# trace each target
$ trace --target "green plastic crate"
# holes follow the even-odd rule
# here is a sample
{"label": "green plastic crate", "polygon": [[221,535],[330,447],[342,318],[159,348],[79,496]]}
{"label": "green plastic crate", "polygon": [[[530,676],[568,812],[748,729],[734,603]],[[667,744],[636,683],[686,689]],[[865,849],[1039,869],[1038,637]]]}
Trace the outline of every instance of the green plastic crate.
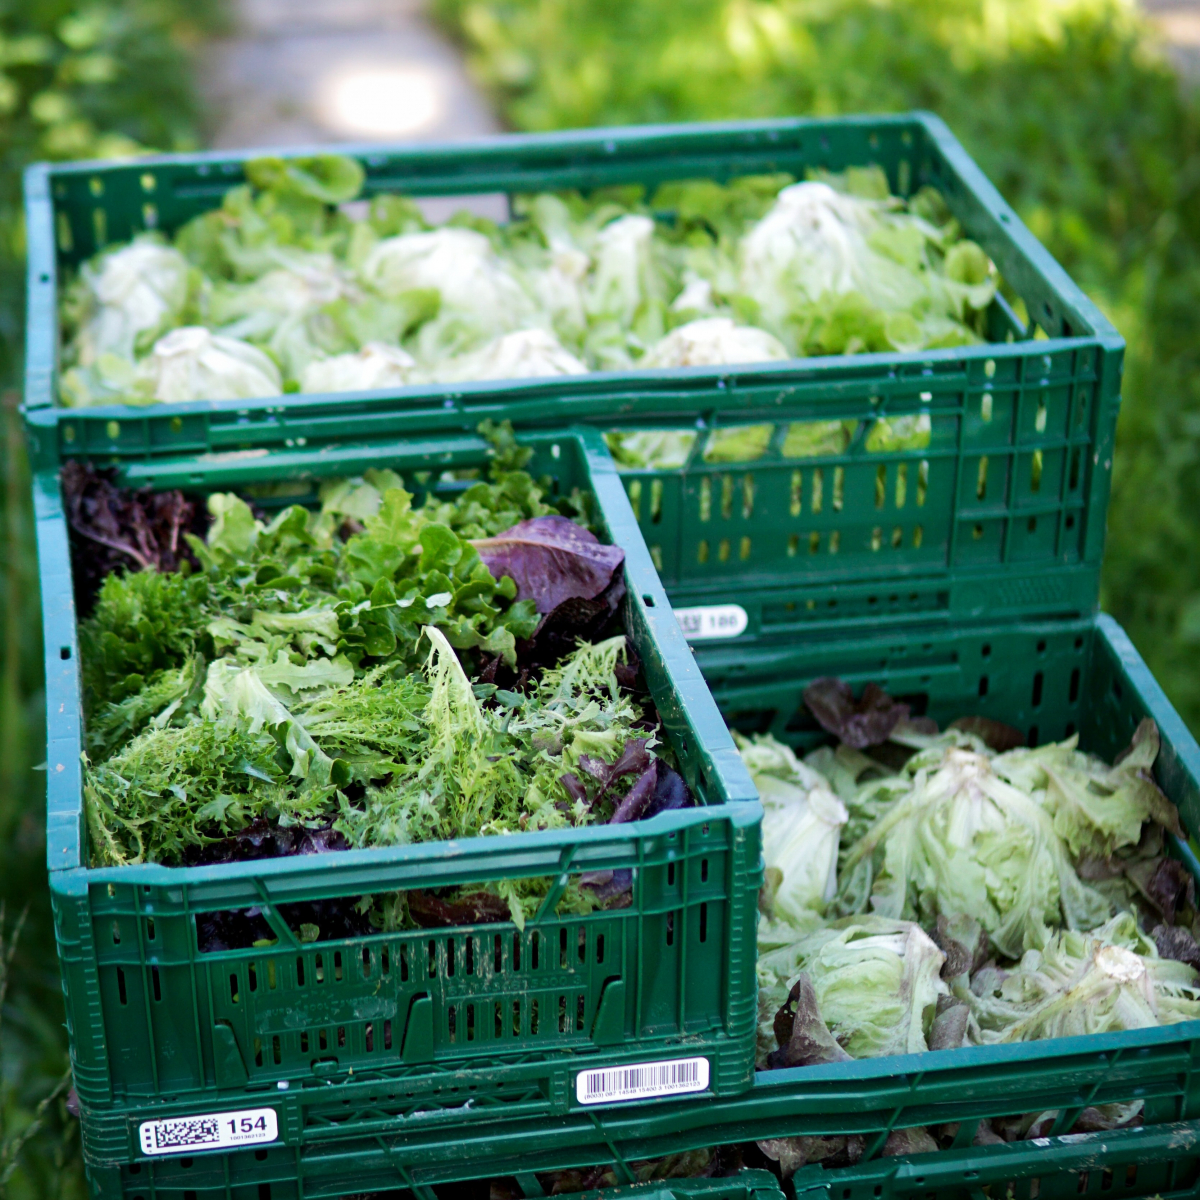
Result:
{"label": "green plastic crate", "polygon": [[[715,410],[777,413],[793,402],[862,405],[877,396],[881,411],[904,411],[927,395],[937,411],[974,403],[991,390],[1002,413],[1021,396],[1046,388],[1049,404],[1082,404],[1093,450],[1080,467],[1085,510],[1102,512],[1107,496],[1124,345],[1117,332],[1029,232],[938,117],[916,114],[631,127],[490,138],[447,145],[341,148],[358,156],[366,171],[365,195],[397,190],[416,195],[509,193],[695,178],[724,180],[751,173],[881,165],[895,192],[906,195],[929,183],[940,190],[967,233],[984,247],[1027,308],[1031,323],[1024,327],[1003,300],[996,300],[989,315],[992,345],[925,352],[830,357],[733,367],[601,373],[577,377],[420,387],[340,396],[294,395],[244,403],[190,403],[137,408],[56,409],[58,334],[56,298],[59,276],[101,248],[150,227],[170,232],[197,214],[217,206],[227,188],[242,181],[247,154],[226,152],[148,157],[137,161],[39,165],[26,171],[25,190],[29,251],[25,407],[37,459],[46,462],[80,453],[125,456],[213,452],[393,434],[395,416],[415,421],[417,430],[473,429],[484,416],[506,416],[523,425],[628,419],[693,419]],[[1088,526],[1089,548],[1101,533]]]}
{"label": "green plastic crate", "polygon": [[[382,1124],[414,1118],[452,1143],[456,1125],[482,1111],[518,1111],[540,1119],[580,1107],[575,1080],[594,1068],[690,1059],[708,1062],[709,1094],[733,1094],[749,1086],[753,1070],[755,922],[761,863],[757,796],[676,625],[598,434],[587,430],[531,437],[534,473],[595,494],[604,534],[627,550],[625,622],[697,806],[643,822],[194,868],[143,866],[89,870],[81,802],[79,677],[67,534],[55,471],[39,472],[34,483],[45,628],[49,735],[48,860],[75,1080],[82,1108],[85,1155],[93,1163],[126,1161],[139,1152],[137,1127],[142,1120],[274,1107],[283,1140],[291,1144],[301,1111],[336,1136],[367,1088],[387,1093]],[[508,922],[300,944],[276,908],[294,901],[518,877],[568,875],[612,868],[636,872],[632,906],[581,917],[558,917],[551,898],[522,932]],[[482,465],[489,449],[478,436],[165,461],[124,471],[127,483],[208,491],[284,480],[317,486],[322,478],[386,466],[401,472],[413,492],[466,486],[440,482],[443,470]],[[196,914],[259,906],[280,939],[270,948],[199,953]]]}
{"label": "green plastic crate", "polygon": [[[778,1179],[768,1170],[743,1170],[729,1177],[668,1179],[630,1184],[573,1194],[580,1200],[784,1200]],[[522,1188],[528,1198],[545,1194],[536,1180],[527,1176],[517,1182],[528,1185]]]}
{"label": "green plastic crate", "polygon": [[[995,344],[918,354],[843,356],[724,368],[695,368],[408,389],[346,397],[290,396],[259,402],[68,410],[53,408],[56,271],[93,252],[98,211],[110,238],[124,237],[144,225],[144,202],[167,230],[214,203],[241,176],[243,157],[220,154],[32,168],[27,180],[30,239],[30,313],[25,408],[35,461],[48,465],[78,453],[148,461],[162,455],[209,454],[387,436],[470,432],[483,417],[510,418],[527,429],[580,421],[607,428],[693,428],[700,434],[688,463],[676,470],[624,472],[631,502],[672,601],[681,609],[703,608],[710,590],[736,582],[741,611],[724,620],[692,612],[695,630],[741,641],[778,641],[871,617],[888,623],[1007,615],[1028,618],[1088,614],[1096,606],[1123,357],[1121,338],[1024,227],[937,118],[917,115],[656,127],[503,138],[457,146],[363,151],[369,190],[468,192],[574,186],[704,175],[719,179],[750,171],[880,163],[901,192],[932,182],[1024,299],[1042,337],[1027,337],[1001,299],[991,313]],[[710,431],[761,423],[773,430],[763,454],[751,463],[706,463],[701,455]],[[841,453],[789,458],[786,433],[794,422],[846,421],[854,436]],[[880,419],[927,417],[929,445],[897,453],[873,449]],[[812,605],[812,587],[840,586],[833,604]],[[53,222],[70,229],[70,251],[53,249]]]}
{"label": "green plastic crate", "polygon": [[[357,1084],[349,1114],[334,1128],[334,1108],[314,1094],[289,1096],[280,1146],[266,1150],[261,1169],[247,1152],[231,1155],[239,1176],[281,1186],[302,1179],[305,1196],[333,1196],[351,1165],[363,1188],[406,1187],[661,1156],[679,1150],[781,1136],[863,1134],[866,1162],[878,1158],[891,1129],[960,1121],[961,1149],[968,1150],[978,1120],[1058,1110],[1052,1136],[1066,1135],[1085,1106],[1141,1101],[1147,1127],[1200,1120],[1200,1021],[1124,1033],[952,1050],[759,1073],[751,1090],[739,1096],[561,1114],[548,1120],[529,1119],[512,1109],[479,1111],[448,1140],[419,1114],[396,1119],[385,1088]],[[1163,739],[1155,774],[1191,829],[1200,826],[1200,750],[1123,632],[1104,616],[1071,622],[981,625],[968,630],[884,632],[745,656],[724,650],[722,663],[701,659],[715,698],[735,727],[771,732],[800,747],[818,739],[819,732],[797,716],[805,683],[834,671],[857,685],[873,679],[941,721],[974,712],[1015,723],[1042,742],[1078,730],[1086,747],[1109,757],[1124,746],[1143,716],[1155,718]],[[108,1174],[111,1196],[149,1196],[138,1187],[220,1187],[226,1166],[214,1160],[152,1162],[143,1158]],[[1198,874],[1200,865],[1182,844],[1179,855]]]}
{"label": "green plastic crate", "polygon": [[[1200,1123],[1193,1122],[1110,1133],[1093,1133],[914,1155],[888,1157],[841,1168],[802,1167],[784,1185],[793,1200],[901,1200],[908,1197],[933,1200],[1063,1200],[1092,1195],[1124,1198],[1194,1196],[1200,1173]],[[744,1170],[730,1177],[707,1180],[672,1180],[624,1186],[585,1195],[632,1199],[639,1195],[660,1194],[664,1197],[742,1197],[750,1190],[767,1199],[780,1184],[770,1171]],[[529,1182],[524,1194],[531,1200],[544,1194],[536,1177],[524,1176],[518,1182]]]}

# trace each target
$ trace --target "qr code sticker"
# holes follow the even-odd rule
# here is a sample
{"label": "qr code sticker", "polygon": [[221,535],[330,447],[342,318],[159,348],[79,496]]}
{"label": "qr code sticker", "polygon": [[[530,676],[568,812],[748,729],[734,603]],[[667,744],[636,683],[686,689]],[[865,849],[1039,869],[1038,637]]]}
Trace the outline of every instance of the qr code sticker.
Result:
{"label": "qr code sticker", "polygon": [[154,1155],[224,1149],[273,1142],[278,1139],[278,1119],[274,1109],[257,1109],[142,1122],[138,1129],[140,1147],[143,1154]]}
{"label": "qr code sticker", "polygon": [[179,1120],[154,1122],[154,1139],[156,1148],[162,1150],[180,1147],[196,1147],[220,1144],[219,1118],[215,1117],[201,1117]]}

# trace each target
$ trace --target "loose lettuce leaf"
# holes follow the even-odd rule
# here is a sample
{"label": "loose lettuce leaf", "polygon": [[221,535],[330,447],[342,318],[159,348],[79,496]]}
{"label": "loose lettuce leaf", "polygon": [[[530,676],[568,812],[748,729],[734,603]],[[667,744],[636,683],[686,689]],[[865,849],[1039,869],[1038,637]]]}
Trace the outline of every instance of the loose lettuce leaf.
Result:
{"label": "loose lettuce leaf", "polygon": [[289,194],[317,201],[323,204],[336,205],[355,199],[360,193],[366,174],[358,161],[343,155],[323,154],[314,156],[289,159],[265,157],[250,160],[246,165],[246,176],[256,188],[282,195]]}
{"label": "loose lettuce leaf", "polygon": [[693,430],[640,430],[605,432],[605,440],[618,468],[676,470],[685,464],[695,443],[697,435]]}
{"label": "loose lettuce leaf", "polygon": [[823,727],[851,748],[860,749],[886,742],[902,721],[908,721],[910,707],[895,701],[877,685],[867,684],[859,701],[855,701],[850,686],[840,679],[826,677],[814,681],[804,689],[804,703]]}
{"label": "loose lettuce leaf", "polygon": [[565,601],[574,598],[593,599],[606,590],[624,560],[624,552],[618,547],[603,544],[589,531],[563,516],[544,516],[525,521],[492,538],[472,540],[472,544],[493,575],[511,577],[517,585],[517,600],[533,600],[539,612],[548,613]]}

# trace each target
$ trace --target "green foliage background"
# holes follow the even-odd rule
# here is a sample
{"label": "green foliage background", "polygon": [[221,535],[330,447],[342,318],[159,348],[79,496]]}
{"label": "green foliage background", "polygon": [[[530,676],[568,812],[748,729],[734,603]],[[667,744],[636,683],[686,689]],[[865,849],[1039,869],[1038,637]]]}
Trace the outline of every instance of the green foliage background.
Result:
{"label": "green foliage background", "polygon": [[1200,639],[1200,237],[1200,107],[1179,86],[1131,4],[1107,0],[436,0],[437,15],[467,46],[473,68],[514,126],[530,129],[676,120],[931,109],[944,118],[1022,217],[1121,329],[1129,345],[1102,604],[1122,622],[1193,729],[1200,730],[1200,676],[1193,659]]}
{"label": "green foliage background", "polygon": [[[223,21],[222,0],[121,0],[109,4],[81,0],[0,0],[0,771],[0,843],[5,849],[0,894],[8,919],[0,929],[0,1195],[17,1200],[77,1200],[85,1195],[76,1126],[65,1110],[66,1040],[44,865],[44,776],[35,769],[44,759],[40,609],[17,378],[23,332],[24,232],[21,214],[21,169],[32,160],[119,156],[145,149],[190,149],[198,144],[198,110],[192,88],[192,50]],[[14,942],[16,918],[29,907],[9,971],[6,957]]]}

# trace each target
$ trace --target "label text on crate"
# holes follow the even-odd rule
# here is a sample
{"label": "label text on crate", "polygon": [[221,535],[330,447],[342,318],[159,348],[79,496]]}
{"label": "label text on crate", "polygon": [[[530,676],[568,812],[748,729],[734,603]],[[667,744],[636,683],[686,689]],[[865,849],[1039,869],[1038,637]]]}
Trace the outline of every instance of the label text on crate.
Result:
{"label": "label text on crate", "polygon": [[255,1109],[143,1122],[139,1127],[139,1139],[142,1152],[147,1155],[156,1155],[217,1150],[274,1142],[278,1137],[278,1124],[275,1110],[268,1108]]}
{"label": "label text on crate", "polygon": [[675,609],[675,615],[682,630],[688,640],[735,637],[744,632],[748,624],[747,612],[738,604],[726,604]]}
{"label": "label text on crate", "polygon": [[576,1098],[583,1105],[635,1100],[705,1091],[709,1085],[709,1061],[701,1056],[684,1059],[635,1064],[582,1072],[576,1078]]}

